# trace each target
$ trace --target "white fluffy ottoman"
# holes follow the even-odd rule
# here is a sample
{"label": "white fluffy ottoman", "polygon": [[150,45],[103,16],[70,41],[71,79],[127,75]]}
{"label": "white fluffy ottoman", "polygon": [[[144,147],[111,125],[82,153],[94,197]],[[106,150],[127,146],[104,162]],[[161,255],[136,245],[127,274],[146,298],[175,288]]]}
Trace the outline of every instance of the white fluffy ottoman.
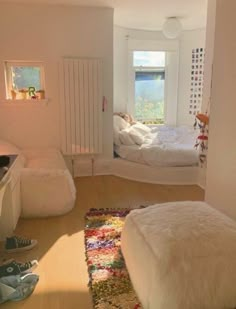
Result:
{"label": "white fluffy ottoman", "polygon": [[154,205],[144,209],[133,211],[127,216],[122,234],[121,244],[122,250],[133,285],[142,304],[145,309],[223,309],[236,307],[236,223],[232,220],[203,202],[177,202]]}
{"label": "white fluffy ottoman", "polygon": [[73,180],[71,175],[65,164],[64,160],[60,152],[55,149],[48,149],[46,150],[33,150],[23,151],[23,153],[26,158],[26,168],[23,169],[21,175],[21,188],[22,216],[25,217],[38,217],[55,216],[65,214],[73,208],[76,196],[76,192]]}

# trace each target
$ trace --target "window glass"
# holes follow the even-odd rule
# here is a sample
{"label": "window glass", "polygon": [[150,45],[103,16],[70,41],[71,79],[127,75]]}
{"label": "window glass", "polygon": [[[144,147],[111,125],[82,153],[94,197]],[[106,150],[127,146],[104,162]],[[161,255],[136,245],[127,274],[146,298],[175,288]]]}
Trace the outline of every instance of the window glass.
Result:
{"label": "window glass", "polygon": [[153,51],[134,51],[133,54],[133,66],[137,67],[137,66],[156,67],[165,67],[165,52]]}
{"label": "window glass", "polygon": [[135,119],[142,121],[152,121],[158,123],[164,123],[164,110],[165,88],[165,71],[156,72],[144,71],[139,72],[135,72]]}
{"label": "window glass", "polygon": [[40,67],[24,66],[13,66],[11,67],[12,79],[12,83],[13,89],[18,90],[25,88],[34,87],[35,87],[36,90],[40,90],[42,88],[41,81]]}

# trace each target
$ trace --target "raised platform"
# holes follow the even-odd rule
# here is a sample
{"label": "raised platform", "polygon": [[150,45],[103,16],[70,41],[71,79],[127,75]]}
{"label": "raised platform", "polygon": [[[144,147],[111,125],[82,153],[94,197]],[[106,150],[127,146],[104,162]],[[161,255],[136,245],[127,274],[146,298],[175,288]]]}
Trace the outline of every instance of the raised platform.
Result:
{"label": "raised platform", "polygon": [[117,158],[112,161],[112,173],[113,175],[132,180],[137,181],[149,183],[160,184],[183,185],[191,185],[199,183],[199,166],[181,167],[154,167],[142,164],[132,162]]}

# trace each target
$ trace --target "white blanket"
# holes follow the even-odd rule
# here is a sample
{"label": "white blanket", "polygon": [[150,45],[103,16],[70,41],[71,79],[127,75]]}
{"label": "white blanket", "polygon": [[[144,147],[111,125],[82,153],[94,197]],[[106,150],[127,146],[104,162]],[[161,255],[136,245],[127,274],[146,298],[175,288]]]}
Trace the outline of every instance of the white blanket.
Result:
{"label": "white blanket", "polygon": [[[179,127],[161,126],[156,126],[152,128],[150,133],[145,136],[144,143],[140,146],[120,146],[115,149],[118,154],[124,159],[153,166],[190,166],[198,164],[198,151],[194,147],[194,146],[198,132],[193,129],[194,128],[183,126]],[[134,157],[135,151],[136,153]]]}

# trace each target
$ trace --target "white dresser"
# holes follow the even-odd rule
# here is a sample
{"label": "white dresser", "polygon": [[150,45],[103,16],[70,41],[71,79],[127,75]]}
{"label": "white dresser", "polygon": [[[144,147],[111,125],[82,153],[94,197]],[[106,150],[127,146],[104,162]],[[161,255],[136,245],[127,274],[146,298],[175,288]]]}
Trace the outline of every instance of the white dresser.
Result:
{"label": "white dresser", "polygon": [[6,236],[11,235],[13,232],[17,224],[21,211],[21,206],[20,183],[20,176],[21,170],[25,164],[25,158],[21,155],[10,155],[10,163],[8,167],[9,168],[3,176],[3,170],[1,170],[0,175],[0,240],[4,240]]}

